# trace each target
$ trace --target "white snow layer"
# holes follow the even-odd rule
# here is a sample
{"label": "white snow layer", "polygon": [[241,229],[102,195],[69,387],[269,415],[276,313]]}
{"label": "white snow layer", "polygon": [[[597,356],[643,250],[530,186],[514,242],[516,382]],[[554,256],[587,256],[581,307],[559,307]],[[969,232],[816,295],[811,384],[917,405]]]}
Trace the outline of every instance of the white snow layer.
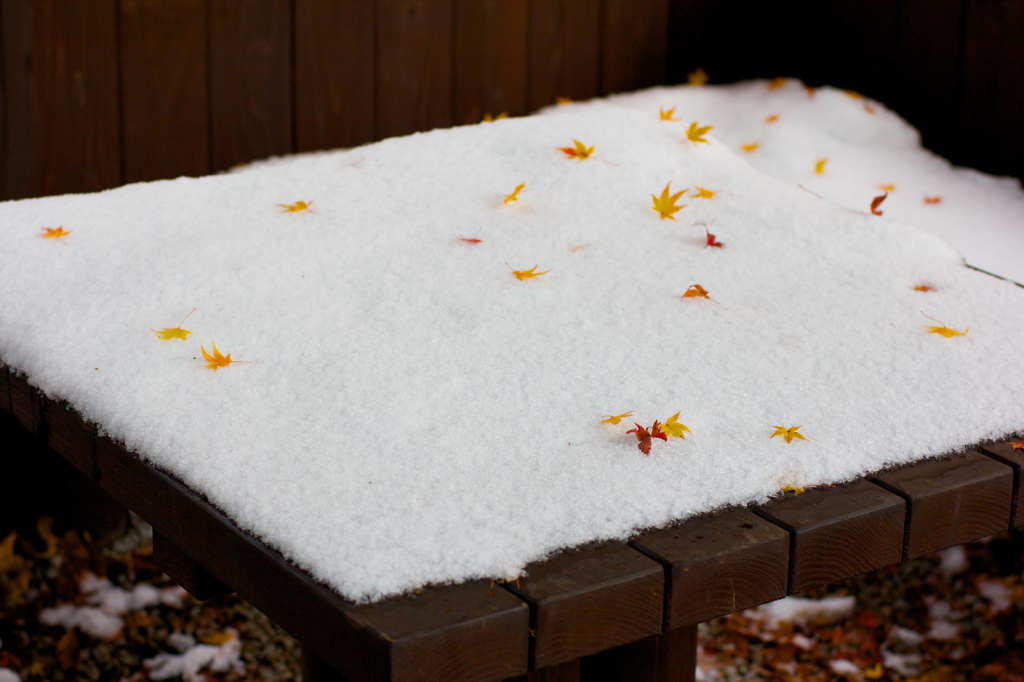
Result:
{"label": "white snow layer", "polygon": [[[52,398],[63,398],[114,438],[205,495],[247,529],[352,600],[373,600],[431,583],[513,575],[557,549],[630,533],[727,505],[766,500],[782,487],[838,482],[893,464],[947,452],[1024,426],[1024,289],[967,268],[952,247],[923,229],[836,205],[756,170],[711,131],[706,145],[685,140],[688,113],[675,123],[651,113],[597,105],[387,140],[352,150],[293,159],[220,176],[136,184],[107,192],[0,203],[0,357]],[[678,413],[693,434],[654,443],[646,457],[628,430]],[[651,201],[670,181],[673,193],[689,187],[675,220],[661,220]],[[200,347],[213,344],[239,362],[218,370],[205,369]],[[187,340],[162,340],[152,331],[176,326],[194,306]],[[820,118],[840,117],[853,99],[821,97]],[[590,159],[574,160],[557,151],[576,140],[595,147]],[[965,336],[929,334],[922,311]],[[777,427],[799,427],[806,440],[771,437]],[[704,286],[712,299],[680,297],[694,283]],[[548,274],[520,281],[511,273],[534,267]],[[278,205],[312,201],[311,210],[285,213]],[[71,231],[61,239],[40,238],[44,227]],[[600,421],[632,409],[635,413],[615,426]],[[706,246],[705,225],[725,247]],[[502,201],[522,182],[518,201]],[[715,193],[696,199],[695,185]],[[828,172],[844,169],[838,154]]]}

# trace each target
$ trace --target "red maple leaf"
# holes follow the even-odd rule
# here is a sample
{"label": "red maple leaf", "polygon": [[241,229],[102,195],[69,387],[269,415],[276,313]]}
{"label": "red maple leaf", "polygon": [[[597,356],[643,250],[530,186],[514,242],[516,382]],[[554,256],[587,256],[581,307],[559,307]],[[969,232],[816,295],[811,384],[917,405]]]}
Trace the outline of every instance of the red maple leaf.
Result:
{"label": "red maple leaf", "polygon": [[631,429],[626,433],[634,433],[638,440],[638,447],[645,455],[649,455],[651,447],[651,438],[659,438],[667,442],[667,435],[662,431],[660,422],[656,420],[649,431],[644,427],[635,422],[635,429]]}
{"label": "red maple leaf", "polygon": [[709,232],[707,228],[705,228],[706,234],[706,246],[711,247],[724,248],[724,244],[716,240],[716,236]]}

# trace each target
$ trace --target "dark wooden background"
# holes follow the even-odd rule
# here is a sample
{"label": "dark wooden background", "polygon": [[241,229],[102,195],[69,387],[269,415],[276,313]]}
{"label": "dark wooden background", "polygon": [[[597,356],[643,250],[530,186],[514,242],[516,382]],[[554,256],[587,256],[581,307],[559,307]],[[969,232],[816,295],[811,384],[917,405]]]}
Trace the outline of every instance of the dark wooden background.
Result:
{"label": "dark wooden background", "polygon": [[1024,175],[1024,0],[855,0],[758,3],[736,0],[0,0],[0,150],[0,199],[105,189],[128,182],[215,172],[249,160],[291,152],[353,145],[424,129],[479,121],[485,113],[526,114],[563,96],[580,99],[657,84],[683,82],[689,72],[702,65],[714,83],[782,75],[853,89],[883,101],[921,129],[926,145],[958,163],[999,174]]}

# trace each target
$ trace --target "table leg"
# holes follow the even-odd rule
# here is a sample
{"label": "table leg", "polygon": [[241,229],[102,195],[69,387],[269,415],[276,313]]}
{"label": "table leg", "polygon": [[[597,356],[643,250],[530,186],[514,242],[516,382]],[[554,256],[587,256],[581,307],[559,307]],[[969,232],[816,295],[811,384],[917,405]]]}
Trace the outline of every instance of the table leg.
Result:
{"label": "table leg", "polygon": [[694,682],[696,669],[697,625],[681,627],[628,644],[617,647],[582,659],[580,682],[592,680],[616,680],[622,682]]}

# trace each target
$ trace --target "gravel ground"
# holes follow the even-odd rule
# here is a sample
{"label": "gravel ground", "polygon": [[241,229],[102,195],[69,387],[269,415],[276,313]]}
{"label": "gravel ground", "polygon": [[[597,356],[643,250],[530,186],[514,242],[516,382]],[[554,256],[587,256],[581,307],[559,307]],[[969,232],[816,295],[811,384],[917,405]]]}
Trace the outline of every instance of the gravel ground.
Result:
{"label": "gravel ground", "polygon": [[[915,680],[922,682],[1024,682],[1024,533],[1017,531],[963,546],[803,595],[814,600],[852,594],[856,606],[846,615],[770,624],[751,610],[701,625],[698,679],[709,681],[766,680]],[[152,604],[118,613],[124,624],[117,634],[106,639],[88,634],[88,624],[70,628],[41,623],[44,612],[60,604],[90,605],[83,575],[108,576],[117,595],[132,594],[142,585],[177,593],[153,563],[145,525],[139,523],[111,547],[101,549],[73,531],[54,536],[49,519],[40,519],[33,535],[0,537],[0,670],[10,669],[23,680],[103,680],[140,682],[150,679],[289,681],[301,679],[299,645],[244,600],[232,595],[200,603],[185,595],[180,603]]]}

